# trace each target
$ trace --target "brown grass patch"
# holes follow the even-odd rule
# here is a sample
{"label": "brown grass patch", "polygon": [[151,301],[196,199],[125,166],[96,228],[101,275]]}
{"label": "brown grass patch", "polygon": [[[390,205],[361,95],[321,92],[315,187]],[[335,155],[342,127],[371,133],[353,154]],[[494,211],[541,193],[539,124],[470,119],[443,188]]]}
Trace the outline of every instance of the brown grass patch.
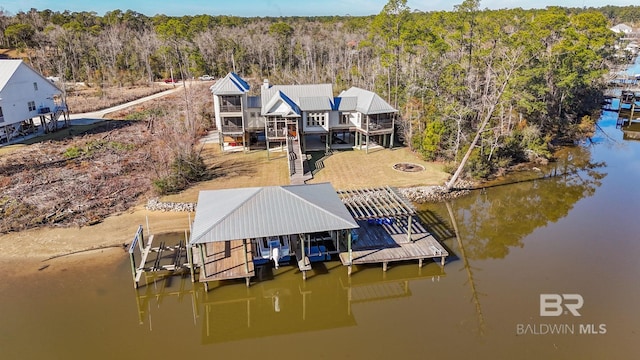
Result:
{"label": "brown grass patch", "polygon": [[149,86],[109,87],[100,88],[96,87],[78,86],[67,90],[67,95],[66,102],[70,111],[74,113],[83,113],[96,111],[122,104],[167,90],[173,89],[173,87],[157,84],[153,84]]}
{"label": "brown grass patch", "polygon": [[199,191],[221,189],[266,186],[280,186],[289,184],[287,159],[285,154],[279,152],[271,153],[268,160],[266,150],[254,150],[247,152],[222,153],[219,144],[208,144],[204,146],[202,154],[205,162],[211,170],[214,179],[202,182],[178,194],[163,197],[162,201],[191,202],[197,201]]}

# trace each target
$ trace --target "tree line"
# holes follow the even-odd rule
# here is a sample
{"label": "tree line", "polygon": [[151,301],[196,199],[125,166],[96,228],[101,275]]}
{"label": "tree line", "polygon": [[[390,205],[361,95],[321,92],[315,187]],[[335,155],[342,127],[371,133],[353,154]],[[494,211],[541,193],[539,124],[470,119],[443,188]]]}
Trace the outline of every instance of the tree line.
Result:
{"label": "tree line", "polygon": [[614,24],[625,21],[631,25],[640,22],[640,7],[568,8],[481,10],[479,0],[465,0],[451,11],[422,12],[410,9],[405,0],[390,0],[377,16],[251,18],[203,15],[176,17],[157,15],[151,17],[132,11],[113,10],[100,16],[92,12],[58,12],[33,9],[13,15],[0,12],[0,46],[21,49],[33,66],[44,74],[105,86],[147,83],[171,76],[185,79],[204,74],[219,76],[235,71],[257,83],[264,77],[276,83],[332,83],[337,92],[352,86],[375,90],[400,110],[400,135],[407,145],[427,159],[467,164],[466,170],[474,176],[485,177],[514,163],[539,158],[549,158],[554,145],[572,141],[593,131],[593,112],[598,108],[606,73],[612,64],[617,36],[608,29]]}

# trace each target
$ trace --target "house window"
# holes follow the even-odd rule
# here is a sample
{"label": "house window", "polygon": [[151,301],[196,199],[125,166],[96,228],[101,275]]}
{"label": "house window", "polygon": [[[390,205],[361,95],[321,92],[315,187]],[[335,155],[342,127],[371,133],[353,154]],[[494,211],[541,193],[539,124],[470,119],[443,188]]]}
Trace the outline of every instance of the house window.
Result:
{"label": "house window", "polygon": [[29,101],[28,104],[29,111],[35,111],[36,109],[35,101]]}
{"label": "house window", "polygon": [[350,123],[351,113],[342,113],[339,120],[339,124],[342,125],[346,125]]}
{"label": "house window", "polygon": [[4,122],[3,111],[2,112],[2,107],[0,107],[0,123],[3,122]]}
{"label": "house window", "polygon": [[36,82],[33,83],[34,91],[38,91],[38,86]]}
{"label": "house window", "polygon": [[322,113],[322,112],[318,113],[314,112],[311,112],[307,114],[307,121],[306,125],[311,127],[312,126],[323,126],[325,125],[326,117],[326,113]]}

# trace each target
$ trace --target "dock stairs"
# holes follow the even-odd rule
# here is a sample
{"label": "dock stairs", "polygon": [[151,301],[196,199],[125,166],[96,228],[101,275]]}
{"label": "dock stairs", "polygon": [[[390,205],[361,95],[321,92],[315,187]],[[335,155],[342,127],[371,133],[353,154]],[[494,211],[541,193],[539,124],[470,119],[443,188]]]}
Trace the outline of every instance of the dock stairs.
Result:
{"label": "dock stairs", "polygon": [[290,183],[293,185],[297,185],[304,184],[305,182],[313,177],[307,162],[306,155],[302,153],[299,141],[296,137],[290,137],[287,138],[288,163],[290,178]]}

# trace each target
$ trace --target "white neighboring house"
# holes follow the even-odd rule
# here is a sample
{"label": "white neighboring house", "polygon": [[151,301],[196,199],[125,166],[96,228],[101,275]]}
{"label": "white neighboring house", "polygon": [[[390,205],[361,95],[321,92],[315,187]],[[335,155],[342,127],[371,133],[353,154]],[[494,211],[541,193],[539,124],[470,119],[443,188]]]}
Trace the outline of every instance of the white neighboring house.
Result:
{"label": "white neighboring house", "polygon": [[614,27],[610,28],[610,30],[616,33],[623,34],[629,34],[633,32],[633,28],[623,23],[621,24],[615,25]]}
{"label": "white neighboring house", "polygon": [[8,141],[15,137],[39,130],[34,122],[34,118],[39,118],[44,131],[48,132],[57,130],[59,117],[64,115],[65,125],[68,125],[68,111],[61,98],[62,92],[56,85],[21,60],[3,59],[0,63],[0,142]]}

